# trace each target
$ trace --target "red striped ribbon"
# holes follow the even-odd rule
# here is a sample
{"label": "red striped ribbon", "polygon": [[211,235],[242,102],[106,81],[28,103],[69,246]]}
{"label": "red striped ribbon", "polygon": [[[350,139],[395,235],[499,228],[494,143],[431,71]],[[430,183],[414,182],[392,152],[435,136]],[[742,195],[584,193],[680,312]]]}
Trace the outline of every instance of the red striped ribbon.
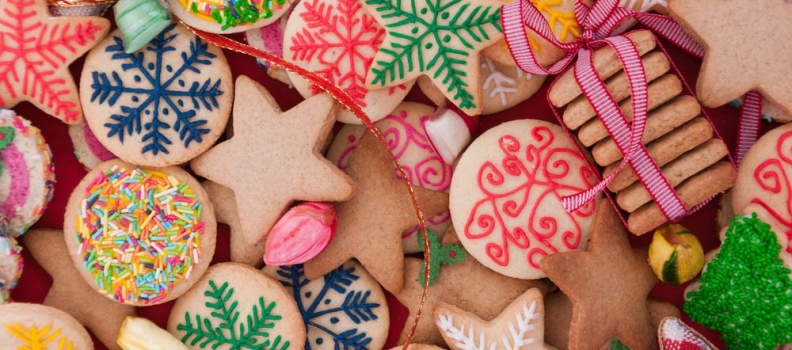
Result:
{"label": "red striped ribbon", "polygon": [[755,91],[751,91],[745,95],[741,111],[738,133],[737,154],[737,163],[740,164],[750,148],[754,144],[758,138],[762,111],[762,95]]}

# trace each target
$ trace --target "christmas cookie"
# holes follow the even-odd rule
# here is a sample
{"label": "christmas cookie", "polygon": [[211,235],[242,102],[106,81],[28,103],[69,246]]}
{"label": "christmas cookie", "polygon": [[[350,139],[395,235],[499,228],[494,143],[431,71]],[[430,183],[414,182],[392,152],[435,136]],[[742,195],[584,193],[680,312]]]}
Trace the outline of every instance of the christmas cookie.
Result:
{"label": "christmas cookie", "polygon": [[187,24],[207,32],[224,34],[241,32],[261,27],[274,22],[286,13],[294,0],[167,0],[174,15]]}
{"label": "christmas cookie", "polygon": [[230,69],[221,49],[202,41],[183,26],[171,24],[143,48],[130,54],[125,53],[125,47],[118,31],[112,33],[87,55],[82,75],[80,91],[87,122],[99,141],[116,156],[131,163],[147,166],[164,166],[183,163],[206,151],[223,133],[230,114],[233,94],[233,83]]}
{"label": "christmas cookie", "polygon": [[139,168],[119,160],[112,160],[101,164],[86,175],[73,191],[67,204],[64,225],[64,233],[69,253],[81,276],[94,288],[107,297],[120,303],[139,306],[156,305],[176,298],[192,286],[206,270],[214,253],[216,234],[216,224],[213,207],[201,185],[183,169],[175,167],[155,169]]}
{"label": "christmas cookie", "polygon": [[83,117],[77,88],[69,71],[69,65],[103,39],[110,27],[110,21],[100,17],[51,17],[45,0],[8,0],[0,3],[0,11],[5,19],[0,24],[0,65],[0,104],[0,108],[10,108],[23,101],[30,102],[47,114],[51,115],[69,124],[81,123]]}
{"label": "christmas cookie", "polygon": [[98,140],[91,130],[87,123],[76,124],[69,126],[69,135],[72,141],[75,156],[79,162],[85,166],[88,170],[92,169],[103,162],[116,158],[114,154],[105,148]]}
{"label": "christmas cookie", "polygon": [[[366,77],[386,36],[386,31],[357,0],[305,0],[295,5],[285,29],[283,43],[283,52],[284,58],[330,81],[345,91],[363,110],[372,121],[376,121],[388,115],[404,98],[411,88],[414,80],[406,81],[402,84],[388,88],[376,87],[366,88]],[[302,96],[309,97],[323,91],[290,71],[289,78]],[[362,123],[355,115],[345,109],[339,113],[337,118],[340,122],[358,124]]]}
{"label": "christmas cookie", "polygon": [[[284,39],[283,37],[287,22],[288,14],[286,14],[278,21],[259,28],[246,31],[245,36],[249,45],[255,48],[265,51],[278,57],[283,58],[283,47]],[[286,70],[277,65],[272,65],[260,59],[257,62],[259,66],[265,69],[270,77],[286,84],[291,88],[294,87]],[[293,7],[288,11],[290,12],[295,8]]]}
{"label": "christmas cookie", "polygon": [[[479,74],[483,97],[481,115],[487,115],[497,113],[511,108],[533,96],[544,83],[546,76],[532,75],[523,71],[518,67],[504,65],[497,63],[488,57],[482,57]],[[427,76],[421,76],[416,82],[424,94],[437,105],[442,104],[445,99],[445,95],[432,82]]]}
{"label": "christmas cookie", "polygon": [[13,236],[17,236],[23,233],[40,218],[52,198],[55,180],[54,165],[49,147],[38,129],[27,120],[8,110],[0,110],[0,215],[8,220],[9,228]]}
{"label": "christmas cookie", "polygon": [[595,200],[572,213],[566,213],[560,198],[586,190],[597,181],[593,170],[559,126],[538,120],[518,120],[505,123],[489,130],[476,139],[458,161],[450,191],[450,208],[453,225],[467,251],[484,265],[507,276],[526,279],[536,279],[546,276],[539,268],[543,257],[565,251],[584,249],[588,241],[595,208]]}
{"label": "christmas cookie", "polygon": [[0,343],[6,349],[54,350],[85,349],[94,349],[90,335],[78,322],[64,312],[42,305],[22,303],[13,303],[6,305],[0,306]]}
{"label": "christmas cookie", "polygon": [[[374,124],[381,130],[397,159],[406,172],[413,185],[435,191],[447,191],[450,185],[453,169],[436,154],[424,130],[424,126],[436,108],[413,102],[403,102],[384,118]],[[363,125],[344,125],[336,135],[327,153],[327,158],[341,169],[346,169],[350,158],[360,139],[368,131]],[[427,227],[441,238],[450,224],[450,213],[446,211],[438,215],[427,218]],[[404,249],[406,253],[418,252],[417,225],[406,231],[402,234]]]}
{"label": "christmas cookie", "polygon": [[176,301],[168,320],[167,330],[178,338],[191,349],[215,349],[220,350],[239,349],[241,344],[245,344],[245,348],[286,350],[290,349],[303,349],[306,339],[306,331],[301,318],[300,310],[289,292],[277,281],[269,277],[252,267],[234,263],[223,263],[212,266],[196,285],[191,290]]}
{"label": "christmas cookie", "polygon": [[21,275],[23,268],[23,260],[21,252],[21,248],[9,230],[7,222],[3,221],[0,224],[0,305],[10,302],[10,294],[15,287]]}
{"label": "christmas cookie", "polygon": [[255,267],[259,267],[264,264],[262,258],[265,251],[265,245],[263,240],[252,243],[251,244],[243,234],[237,210],[236,198],[232,190],[216,183],[209,181],[203,181],[202,184],[215,209],[215,214],[218,222],[228,225],[230,230],[230,261],[250,265]]}
{"label": "christmas cookie", "polygon": [[442,0],[431,2],[399,1],[394,5],[391,0],[365,0],[360,3],[386,31],[381,48],[374,58],[366,78],[366,85],[372,88],[394,88],[412,81],[422,75],[428,76],[452,103],[469,115],[476,115],[482,110],[478,54],[485,48],[502,39],[500,7],[503,3],[498,0]]}
{"label": "christmas cookie", "polygon": [[390,322],[388,305],[384,293],[378,283],[356,261],[349,261],[321,278],[310,281],[305,277],[303,265],[279,266],[268,266],[263,270],[266,275],[280,281],[292,295],[297,303],[307,332],[306,349],[314,348],[355,348],[382,349],[388,336]]}
{"label": "christmas cookie", "polygon": [[677,317],[668,317],[663,319],[659,326],[658,331],[660,350],[680,350],[684,349],[691,350],[717,350],[717,348],[713,345],[704,337],[689,326],[684,323]]}

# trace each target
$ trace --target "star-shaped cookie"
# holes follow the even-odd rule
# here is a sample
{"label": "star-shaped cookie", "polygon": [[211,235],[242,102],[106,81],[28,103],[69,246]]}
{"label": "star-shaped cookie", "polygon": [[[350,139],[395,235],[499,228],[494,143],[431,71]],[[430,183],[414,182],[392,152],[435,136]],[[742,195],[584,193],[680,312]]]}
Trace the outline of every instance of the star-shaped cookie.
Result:
{"label": "star-shaped cookie", "polygon": [[481,50],[503,38],[501,27],[500,0],[432,0],[422,1],[366,0],[361,2],[368,11],[387,32],[386,37],[375,57],[368,74],[366,84],[372,88],[390,87],[410,82],[422,75],[428,76],[450,101],[470,115],[477,115],[482,109],[479,76],[479,54]]}
{"label": "star-shaped cookie", "polygon": [[598,350],[616,337],[631,349],[653,349],[657,347],[656,327],[652,325],[650,313],[647,303],[647,297],[657,280],[647,261],[646,251],[633,250],[630,246],[625,228],[611,204],[603,200],[597,206],[591,238],[587,250],[561,253],[544,257],[542,261],[542,269],[547,275],[572,301],[573,313],[569,336],[570,349],[589,349]]}
{"label": "star-shaped cookie", "polygon": [[93,332],[100,341],[111,350],[120,349],[116,342],[121,325],[126,317],[135,315],[135,307],[118,303],[100,294],[86,283],[75,266],[71,263],[63,232],[59,230],[47,229],[31,229],[21,237],[23,244],[42,268],[52,277],[53,282],[43,304],[59,309],[69,314]]}
{"label": "star-shaped cookie", "polygon": [[531,289],[516,299],[497,317],[489,321],[482,320],[475,315],[454,306],[443,303],[436,306],[434,310],[434,317],[435,323],[449,347],[453,350],[462,350],[474,348],[496,350],[500,349],[527,350],[539,350],[556,349],[544,343],[544,308],[542,292],[537,289]]}
{"label": "star-shaped cookie", "polygon": [[240,76],[236,83],[233,117],[233,137],[217,145],[191,162],[192,169],[198,174],[233,191],[236,199],[238,216],[243,235],[250,244],[264,240],[272,227],[293,201],[344,201],[354,194],[353,181],[319,153],[331,130],[339,107],[328,94],[320,94],[310,98],[288,111],[282,112],[273,98],[264,87],[245,76]]}
{"label": "star-shaped cookie", "polygon": [[[372,133],[367,132],[361,139],[354,153],[350,158],[346,172],[355,182],[358,191],[353,198],[348,201],[336,205],[337,225],[335,236],[327,248],[319,255],[305,264],[305,274],[310,279],[318,278],[328,273],[352,258],[356,258],[375,279],[387,290],[393,293],[402,291],[404,258],[401,233],[415,226],[417,221],[415,210],[403,181],[396,177],[391,155]],[[414,192],[425,217],[431,217],[445,211],[448,205],[448,193],[433,191],[415,186]]]}
{"label": "star-shaped cookie", "polygon": [[10,108],[23,101],[30,102],[43,111],[69,124],[79,124],[82,120],[82,112],[77,88],[69,71],[69,65],[98,43],[108,32],[110,25],[109,20],[99,17],[51,17],[45,0],[0,0],[0,13],[3,17],[0,21],[0,108]]}
{"label": "star-shaped cookie", "polygon": [[697,85],[697,92],[700,100],[706,107],[717,107],[725,104],[752,90],[757,90],[786,113],[792,114],[792,80],[788,78],[792,73],[792,64],[788,61],[792,54],[792,33],[783,24],[792,23],[792,2],[785,0],[725,0],[670,0],[669,10],[673,18],[697,41],[704,46],[706,52]]}
{"label": "star-shaped cookie", "polygon": [[237,211],[237,206],[235,197],[233,191],[219,184],[209,181],[203,181],[202,185],[211,201],[215,210],[215,214],[218,222],[224,223],[230,227],[230,258],[231,262],[236,262],[260,268],[263,264],[263,257],[265,250],[265,243],[263,240],[255,243],[249,243],[242,233],[241,225]]}

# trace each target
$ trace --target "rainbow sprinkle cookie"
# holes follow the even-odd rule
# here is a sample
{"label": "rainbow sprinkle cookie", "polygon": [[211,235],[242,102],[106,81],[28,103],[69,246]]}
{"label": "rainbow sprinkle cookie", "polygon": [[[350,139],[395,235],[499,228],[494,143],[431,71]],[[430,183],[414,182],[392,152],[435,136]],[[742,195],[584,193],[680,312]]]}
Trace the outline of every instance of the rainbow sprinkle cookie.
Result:
{"label": "rainbow sprinkle cookie", "polygon": [[76,254],[75,259],[82,267],[81,272],[103,294],[120,303],[138,305],[153,305],[175,298],[190,286],[182,287],[192,276],[203,274],[213,254],[216,225],[212,208],[199,184],[181,169],[169,168],[155,170],[143,169],[117,161],[111,161],[102,164],[86,176],[72,195],[67,212],[66,226],[67,242],[75,245],[69,249]]}
{"label": "rainbow sprinkle cookie", "polygon": [[265,25],[273,23],[287,11],[291,4],[292,0],[168,0],[175,15],[190,25],[206,31],[217,33],[229,33],[240,32],[251,29],[259,28]]}

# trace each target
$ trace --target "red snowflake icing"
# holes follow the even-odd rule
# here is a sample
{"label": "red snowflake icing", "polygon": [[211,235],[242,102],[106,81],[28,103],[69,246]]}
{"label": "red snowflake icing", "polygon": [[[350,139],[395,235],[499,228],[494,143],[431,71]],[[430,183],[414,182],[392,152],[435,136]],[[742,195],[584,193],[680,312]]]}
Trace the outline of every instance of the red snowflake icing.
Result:
{"label": "red snowflake icing", "polygon": [[[364,100],[368,91],[365,86],[366,76],[376,54],[384,39],[385,31],[362,7],[358,0],[310,0],[305,3],[299,15],[306,22],[306,27],[296,33],[291,40],[292,59],[296,61],[309,62],[318,61],[323,67],[313,72],[339,85],[362,107],[366,106]],[[314,93],[322,92],[314,85],[312,89]],[[396,90],[392,88],[390,94]],[[405,88],[402,84],[401,89]]]}
{"label": "red snowflake icing", "polygon": [[81,113],[79,102],[74,89],[74,83],[68,71],[68,65],[98,41],[107,27],[96,24],[92,19],[78,18],[51,18],[43,1],[33,0],[2,0],[0,4],[0,106],[9,106],[13,103],[24,100],[35,103],[46,112],[68,122],[79,122]]}

